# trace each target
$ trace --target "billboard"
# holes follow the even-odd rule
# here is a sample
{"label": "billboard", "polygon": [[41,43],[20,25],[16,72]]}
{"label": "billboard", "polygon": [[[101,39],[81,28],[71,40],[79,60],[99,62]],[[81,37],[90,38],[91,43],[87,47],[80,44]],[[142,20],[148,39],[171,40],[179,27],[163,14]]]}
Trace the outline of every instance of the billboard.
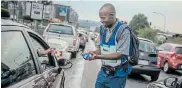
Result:
{"label": "billboard", "polygon": [[46,19],[51,18],[52,12],[52,5],[44,5],[43,18],[44,19]]}
{"label": "billboard", "polygon": [[62,7],[59,9],[60,13],[59,11],[59,16],[66,16],[67,14],[67,8],[66,7]]}
{"label": "billboard", "polygon": [[55,18],[57,18],[64,22],[65,21],[67,21],[68,7],[68,6],[61,5],[55,4],[54,5],[53,12],[51,13],[54,13],[52,17]]}
{"label": "billboard", "polygon": [[43,15],[43,4],[37,3],[32,3],[31,16],[32,20],[33,19],[41,20]]}

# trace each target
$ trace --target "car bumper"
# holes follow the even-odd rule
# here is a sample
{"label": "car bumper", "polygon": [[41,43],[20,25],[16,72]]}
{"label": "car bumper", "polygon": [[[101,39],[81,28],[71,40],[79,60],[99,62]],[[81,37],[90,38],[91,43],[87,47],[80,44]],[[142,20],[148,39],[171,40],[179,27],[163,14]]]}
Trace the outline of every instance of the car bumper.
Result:
{"label": "car bumper", "polygon": [[71,56],[71,53],[67,52],[63,52],[63,55],[61,56],[62,58],[70,60]]}
{"label": "car bumper", "polygon": [[152,76],[153,75],[158,75],[160,73],[160,69],[156,67],[152,66],[138,65],[134,66],[132,68],[132,73],[144,74]]}

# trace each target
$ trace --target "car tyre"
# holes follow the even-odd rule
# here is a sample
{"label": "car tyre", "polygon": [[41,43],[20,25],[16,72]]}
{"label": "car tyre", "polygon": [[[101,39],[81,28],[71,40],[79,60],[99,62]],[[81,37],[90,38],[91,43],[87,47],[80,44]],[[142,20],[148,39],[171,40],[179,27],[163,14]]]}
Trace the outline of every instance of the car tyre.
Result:
{"label": "car tyre", "polygon": [[164,64],[163,71],[166,73],[168,73],[172,70],[170,70],[168,62],[165,62]]}
{"label": "car tyre", "polygon": [[71,54],[72,58],[76,58],[76,56],[77,52],[72,52],[72,56]]}
{"label": "car tyre", "polygon": [[158,75],[152,76],[151,77],[151,81],[154,82],[152,81],[157,81],[159,77],[159,73]]}

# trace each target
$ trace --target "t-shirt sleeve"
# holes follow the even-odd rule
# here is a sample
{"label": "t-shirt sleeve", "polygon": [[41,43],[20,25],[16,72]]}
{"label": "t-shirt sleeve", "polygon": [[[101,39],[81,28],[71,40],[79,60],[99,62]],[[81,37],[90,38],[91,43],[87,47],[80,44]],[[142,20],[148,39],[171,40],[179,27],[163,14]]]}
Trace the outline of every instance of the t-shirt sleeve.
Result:
{"label": "t-shirt sleeve", "polygon": [[119,37],[118,40],[116,47],[116,51],[121,54],[124,55],[129,55],[130,43],[130,31],[127,29],[123,29],[125,30],[117,34],[117,37]]}

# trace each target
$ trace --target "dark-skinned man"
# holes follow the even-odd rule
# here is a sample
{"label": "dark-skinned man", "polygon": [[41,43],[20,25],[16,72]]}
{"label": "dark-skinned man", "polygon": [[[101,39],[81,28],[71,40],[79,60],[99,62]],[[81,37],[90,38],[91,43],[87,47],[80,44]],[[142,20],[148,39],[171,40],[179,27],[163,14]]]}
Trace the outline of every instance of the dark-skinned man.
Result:
{"label": "dark-skinned man", "polygon": [[[102,63],[102,66],[98,74],[97,79],[95,84],[95,88],[125,88],[127,76],[131,72],[131,68],[127,62],[130,50],[131,45],[130,42],[130,32],[128,28],[127,30],[127,27],[123,29],[120,27],[125,23],[123,23],[116,18],[116,12],[115,8],[112,4],[106,3],[108,4],[105,4],[100,8],[99,13],[100,20],[102,24],[100,27],[100,38],[99,43],[100,47],[95,51],[91,51],[89,52],[93,55],[92,56],[90,59],[90,60],[101,59]],[[116,38],[118,39],[116,42]]]}

